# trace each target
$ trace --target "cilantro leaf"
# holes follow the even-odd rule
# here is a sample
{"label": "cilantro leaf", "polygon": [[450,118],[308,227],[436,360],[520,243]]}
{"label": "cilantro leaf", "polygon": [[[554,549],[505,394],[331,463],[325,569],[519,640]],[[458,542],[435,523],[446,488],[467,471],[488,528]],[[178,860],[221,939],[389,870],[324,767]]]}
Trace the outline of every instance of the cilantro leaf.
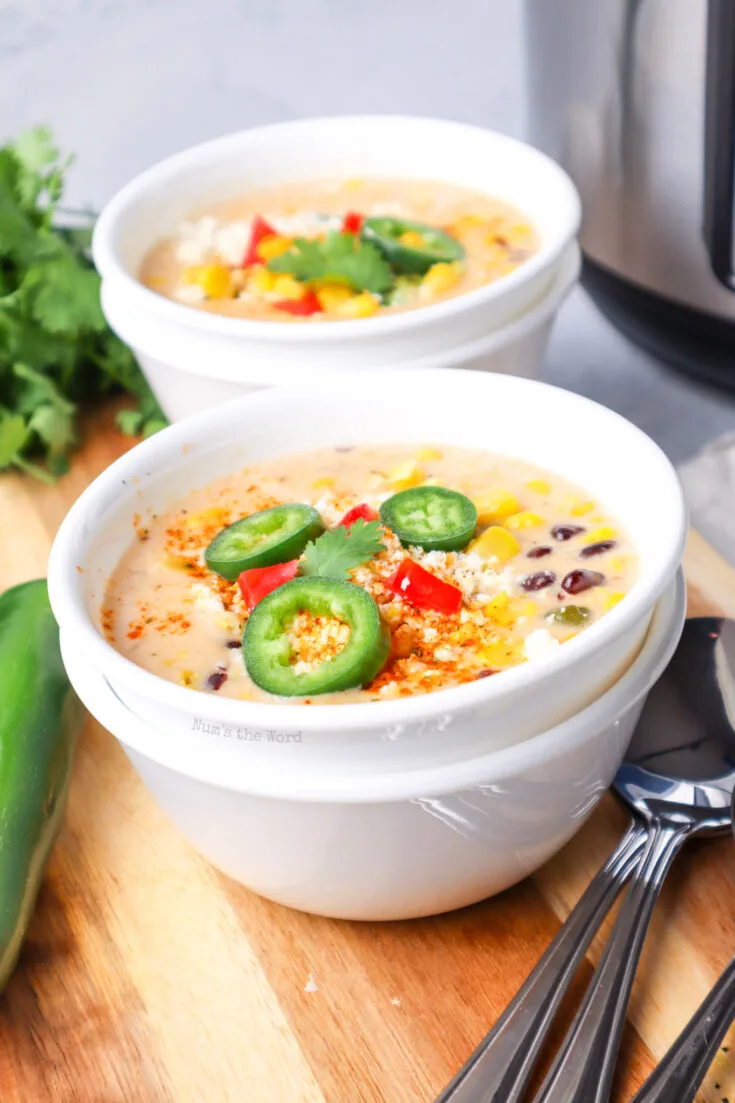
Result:
{"label": "cilantro leaf", "polygon": [[18,415],[0,414],[0,468],[5,467],[13,462],[25,443],[27,435],[27,428],[23,417]]}
{"label": "cilantro leaf", "polygon": [[362,519],[358,519],[350,527],[340,526],[324,533],[314,541],[308,544],[299,565],[299,573],[306,576],[327,577],[349,580],[349,570],[373,558],[383,550],[384,546],[380,537],[381,529],[379,522],[375,521],[366,522]]}
{"label": "cilantro leaf", "polygon": [[394,278],[389,265],[377,247],[371,243],[363,241],[353,234],[331,231],[324,240],[316,239],[296,238],[291,248],[286,252],[270,260],[266,267],[273,272],[289,273],[302,282],[309,283],[316,281],[342,283],[357,291],[366,290],[380,295],[392,287]]}
{"label": "cilantro leaf", "polygon": [[60,158],[49,129],[39,126],[0,148],[0,470],[11,465],[49,482],[68,469],[67,456],[76,439],[74,423],[78,405],[97,396],[123,390],[134,397],[138,407],[122,418],[124,430],[148,435],[165,425],[165,419],[133,355],[107,327],[100,305],[100,279],[91,262],[89,247],[93,215],[88,211],[63,211],[59,204],[71,158]]}

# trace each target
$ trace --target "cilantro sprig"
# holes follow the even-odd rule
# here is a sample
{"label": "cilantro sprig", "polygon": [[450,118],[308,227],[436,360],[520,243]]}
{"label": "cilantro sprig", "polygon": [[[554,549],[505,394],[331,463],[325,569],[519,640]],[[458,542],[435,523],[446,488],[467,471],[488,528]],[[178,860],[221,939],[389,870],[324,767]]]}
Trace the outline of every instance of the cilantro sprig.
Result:
{"label": "cilantro sprig", "polygon": [[299,573],[306,576],[317,577],[328,577],[337,579],[348,580],[350,570],[370,560],[380,553],[384,547],[381,538],[381,527],[378,521],[367,522],[359,518],[350,527],[342,526],[326,532],[307,545],[299,565]]}
{"label": "cilantro sprig", "polygon": [[268,261],[267,268],[275,273],[288,273],[304,283],[313,283],[317,281],[343,283],[355,291],[367,290],[375,294],[383,294],[393,286],[394,276],[388,263],[375,245],[363,241],[354,234],[335,231],[330,231],[323,240],[319,239],[296,238],[288,251]]}
{"label": "cilantro sprig", "polygon": [[75,417],[80,402],[118,389],[137,398],[137,408],[124,411],[119,418],[123,431],[149,435],[166,422],[132,354],[108,328],[100,307],[100,279],[92,265],[89,247],[94,216],[89,212],[65,212],[60,205],[71,158],[61,158],[48,128],[38,127],[0,148],[0,469],[16,466],[50,482],[68,468],[68,455],[75,441]]}

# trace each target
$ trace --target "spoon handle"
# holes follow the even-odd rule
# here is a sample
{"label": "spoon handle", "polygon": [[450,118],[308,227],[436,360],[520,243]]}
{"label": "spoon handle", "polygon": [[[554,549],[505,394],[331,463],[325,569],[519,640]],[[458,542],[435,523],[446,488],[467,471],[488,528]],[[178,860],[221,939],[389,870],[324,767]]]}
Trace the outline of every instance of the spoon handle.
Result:
{"label": "spoon handle", "polygon": [[623,903],[609,941],[575,1019],[537,1096],[536,1103],[609,1103],[613,1075],[633,979],[653,910],[669,866],[693,829],[693,823],[677,824],[655,821],[651,825],[644,852]]}
{"label": "spoon handle", "polygon": [[735,958],[726,969],[709,994],[653,1073],[631,1103],[693,1103],[697,1091],[735,1015]]}
{"label": "spoon handle", "polygon": [[647,827],[634,821],[615,852],[595,877],[516,996],[462,1068],[438,1097],[435,1103],[518,1103],[522,1096],[555,1013],[593,937],[640,857],[647,835]]}

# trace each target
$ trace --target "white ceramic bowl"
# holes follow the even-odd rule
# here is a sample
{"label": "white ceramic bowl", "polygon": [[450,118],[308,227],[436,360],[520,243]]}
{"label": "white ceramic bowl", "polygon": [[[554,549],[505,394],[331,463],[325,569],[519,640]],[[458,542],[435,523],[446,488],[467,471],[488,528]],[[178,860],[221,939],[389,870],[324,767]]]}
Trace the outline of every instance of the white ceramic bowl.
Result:
{"label": "white ceramic bowl", "polygon": [[[668,460],[651,440],[620,416],[579,396],[534,381],[480,372],[432,370],[392,372],[388,391],[381,373],[358,373],[328,386],[316,383],[299,388],[270,388],[180,422],[141,444],[108,468],[77,500],[58,532],[49,563],[49,586],[54,612],[69,643],[104,675],[128,708],[175,739],[190,741],[211,755],[278,763],[282,772],[299,772],[307,762],[340,774],[353,767],[367,772],[456,761],[529,738],[579,711],[611,685],[638,652],[655,604],[678,569],[686,532],[686,515],[679,481]],[[489,679],[427,695],[364,704],[303,706],[237,701],[181,687],[139,668],[112,648],[99,632],[99,608],[108,575],[133,536],[132,516],[159,512],[186,492],[256,461],[325,445],[401,441],[465,445],[523,458],[579,483],[628,530],[640,558],[640,573],[631,591],[618,606],[576,638],[551,653]]]}
{"label": "white ceramic bowl", "polygon": [[327,777],[314,770],[286,775],[274,764],[253,771],[244,757],[238,767],[181,743],[177,735],[143,723],[125,707],[100,671],[89,664],[66,632],[61,635],[64,658],[72,683],[90,712],[116,736],[157,802],[199,851],[223,871],[259,893],[291,907],[340,918],[380,920],[418,917],[465,906],[505,889],[539,867],[579,830],[612,780],[626,748],[647,693],[668,662],[679,638],[685,613],[684,584],[680,573],[659,601],[648,636],[638,657],[614,686],[596,702],[566,722],[514,747],[453,765],[369,776],[358,774]]}
{"label": "white ceramic bowl", "polygon": [[[549,289],[562,257],[577,233],[581,206],[573,183],[559,166],[532,147],[496,133],[464,124],[426,118],[342,116],[298,121],[245,131],[196,146],[149,169],[123,188],[104,209],[96,226],[93,247],[95,262],[103,278],[103,308],[112,327],[134,350],[146,372],[158,364],[204,377],[258,385],[294,382],[306,371],[328,368],[345,369],[395,364],[446,351],[488,335],[539,301]],[[445,180],[509,200],[535,224],[540,237],[540,250],[517,270],[497,282],[440,303],[404,313],[338,323],[292,324],[229,318],[199,311],[158,295],[142,286],[135,277],[144,253],[155,240],[173,231],[181,218],[213,201],[226,199],[247,189],[319,177],[348,177],[360,175]]]}
{"label": "white ceramic bowl", "polygon": [[[539,301],[502,327],[484,336],[446,351],[401,364],[401,369],[456,368],[497,372],[531,378],[539,378],[551,329],[559,309],[578,279],[581,260],[580,247],[573,241],[560,261],[550,287]],[[214,405],[263,389],[264,383],[251,380],[268,378],[268,368],[253,359],[248,361],[240,380],[218,376],[218,361],[207,361],[206,372],[193,373],[150,356],[143,356],[146,376],[168,420],[174,422]],[[279,376],[288,376],[290,382],[298,383],[303,376],[303,367],[296,355],[288,372],[278,372]],[[344,374],[340,369],[319,370],[322,383]],[[385,363],[374,369],[390,373],[397,365]]]}

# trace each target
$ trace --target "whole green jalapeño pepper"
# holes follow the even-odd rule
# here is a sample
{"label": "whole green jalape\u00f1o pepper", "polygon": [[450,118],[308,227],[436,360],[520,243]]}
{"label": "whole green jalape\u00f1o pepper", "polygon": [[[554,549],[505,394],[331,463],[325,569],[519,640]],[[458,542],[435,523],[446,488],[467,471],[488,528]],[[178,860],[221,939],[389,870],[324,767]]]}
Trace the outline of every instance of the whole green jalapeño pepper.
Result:
{"label": "whole green jalape\u00f1o pepper", "polygon": [[47,861],[59,831],[69,787],[74,750],[83,710],[69,683],[61,659],[58,628],[52,613],[45,580],[36,580],[12,588],[0,596],[0,990],[4,986],[15,965],[31,917]]}

